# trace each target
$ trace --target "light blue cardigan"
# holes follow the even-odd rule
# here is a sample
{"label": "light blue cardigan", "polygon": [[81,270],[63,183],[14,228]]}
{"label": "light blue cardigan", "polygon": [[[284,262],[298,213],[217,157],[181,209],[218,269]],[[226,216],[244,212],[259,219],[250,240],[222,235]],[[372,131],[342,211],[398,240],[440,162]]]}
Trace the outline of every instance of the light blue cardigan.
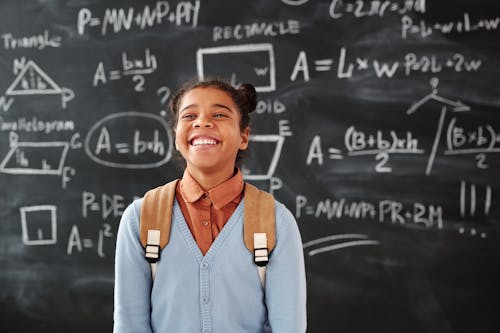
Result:
{"label": "light blue cardigan", "polygon": [[186,223],[177,201],[174,205],[170,241],[161,254],[153,287],[149,263],[144,258],[144,251],[139,238],[139,218],[142,198],[133,202],[124,212],[118,231],[116,251],[114,333],[145,333],[149,332],[168,333],[196,332],[211,333],[267,332],[280,333],[306,332],[306,285],[302,244],[296,221],[288,209],[276,201],[276,244],[267,266],[265,294],[252,255],[245,246],[243,239],[243,215],[244,199],[240,203],[229,220],[215,240],[208,252],[203,256]]}

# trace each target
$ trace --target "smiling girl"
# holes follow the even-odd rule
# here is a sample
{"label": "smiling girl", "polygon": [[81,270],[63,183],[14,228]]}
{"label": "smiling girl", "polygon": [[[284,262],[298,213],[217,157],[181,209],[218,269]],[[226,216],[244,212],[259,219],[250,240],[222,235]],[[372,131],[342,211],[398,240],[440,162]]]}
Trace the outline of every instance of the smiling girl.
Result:
{"label": "smiling girl", "polygon": [[151,267],[144,258],[145,250],[140,240],[139,223],[143,199],[135,200],[123,214],[117,238],[115,292],[114,332],[202,332],[206,333],[261,332],[287,333],[306,332],[306,287],[302,243],[295,219],[287,208],[275,200],[276,245],[270,255],[264,286],[261,282],[253,256],[244,245],[244,220],[245,183],[236,163],[242,151],[247,149],[249,141],[249,115],[256,107],[256,93],[252,85],[245,84],[236,89],[224,81],[215,80],[199,82],[185,86],[174,95],[170,104],[175,135],[175,146],[187,163],[182,179],[176,185],[169,244],[162,250],[154,281],[151,276]]}

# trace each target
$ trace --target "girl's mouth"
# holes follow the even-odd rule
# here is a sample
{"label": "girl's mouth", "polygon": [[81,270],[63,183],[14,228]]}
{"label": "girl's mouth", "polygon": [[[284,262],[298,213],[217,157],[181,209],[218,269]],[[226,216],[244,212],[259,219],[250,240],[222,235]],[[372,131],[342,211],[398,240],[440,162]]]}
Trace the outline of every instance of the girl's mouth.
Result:
{"label": "girl's mouth", "polygon": [[215,145],[219,143],[220,141],[216,139],[209,137],[194,137],[190,142],[190,143],[192,146],[209,145]]}

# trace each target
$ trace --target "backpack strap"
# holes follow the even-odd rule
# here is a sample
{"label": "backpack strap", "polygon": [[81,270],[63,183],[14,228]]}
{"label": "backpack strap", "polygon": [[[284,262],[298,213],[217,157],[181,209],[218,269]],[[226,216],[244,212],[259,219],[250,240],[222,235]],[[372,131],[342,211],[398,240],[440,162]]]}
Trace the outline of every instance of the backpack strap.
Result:
{"label": "backpack strap", "polygon": [[254,261],[257,266],[262,286],[265,287],[265,280],[266,266],[269,261],[269,254],[274,249],[276,241],[274,197],[270,194],[257,188],[249,183],[245,183],[244,202],[244,238],[245,244],[248,249],[254,256]]}
{"label": "backpack strap", "polygon": [[151,190],[145,194],[141,208],[140,221],[140,239],[142,244],[145,249],[145,258],[151,265],[152,275],[153,281],[155,276],[157,262],[160,258],[160,251],[168,244],[170,235],[172,210],[175,198],[175,191],[178,179]]}
{"label": "backpack strap", "polygon": [[[244,241],[247,248],[254,256],[254,262],[257,266],[262,286],[265,287],[265,278],[266,266],[269,261],[269,255],[275,246],[275,218],[274,197],[270,194],[257,188],[249,183],[245,183],[244,194]],[[140,220],[140,239],[145,251],[145,258],[151,265],[152,277],[154,281],[157,263],[160,258],[161,250],[168,244],[170,235],[172,211],[175,198],[175,191],[178,179],[151,190],[146,193],[142,202]]]}

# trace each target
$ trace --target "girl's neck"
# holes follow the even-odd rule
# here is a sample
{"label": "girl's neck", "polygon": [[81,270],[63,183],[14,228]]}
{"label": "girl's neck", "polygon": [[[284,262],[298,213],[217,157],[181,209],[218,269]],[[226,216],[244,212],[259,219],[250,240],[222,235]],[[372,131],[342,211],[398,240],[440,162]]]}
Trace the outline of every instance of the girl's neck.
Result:
{"label": "girl's neck", "polygon": [[234,175],[235,165],[229,168],[225,168],[222,170],[202,170],[194,168],[189,168],[188,165],[187,170],[189,173],[198,183],[205,191],[207,191],[213,188],[222,183],[230,178]]}

